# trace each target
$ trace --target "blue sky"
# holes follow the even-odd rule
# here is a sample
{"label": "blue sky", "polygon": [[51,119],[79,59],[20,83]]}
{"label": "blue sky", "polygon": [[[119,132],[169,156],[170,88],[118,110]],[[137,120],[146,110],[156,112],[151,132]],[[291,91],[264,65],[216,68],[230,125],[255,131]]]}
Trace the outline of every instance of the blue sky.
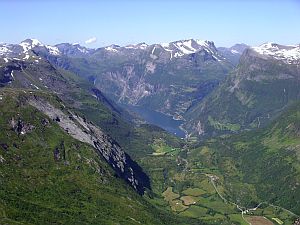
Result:
{"label": "blue sky", "polygon": [[[214,41],[217,46],[230,46],[236,43],[246,43],[250,45],[258,45],[268,41],[272,41],[284,44],[300,44],[300,0],[233,0],[229,1],[221,0],[159,0],[97,0],[72,0],[61,1],[55,0],[0,0],[0,15],[1,27],[0,42],[17,43],[27,38],[36,38],[44,43],[53,44],[64,42],[78,42],[89,47],[98,47],[113,44],[123,45],[142,42],[151,43],[169,42],[175,40],[192,38],[210,40]],[[84,42],[92,37],[97,40],[89,44]]]}

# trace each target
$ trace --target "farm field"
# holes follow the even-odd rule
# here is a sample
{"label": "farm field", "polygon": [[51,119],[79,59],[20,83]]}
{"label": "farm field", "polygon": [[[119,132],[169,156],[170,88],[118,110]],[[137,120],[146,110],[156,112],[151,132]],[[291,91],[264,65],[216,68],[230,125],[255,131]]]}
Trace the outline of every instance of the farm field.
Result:
{"label": "farm field", "polygon": [[252,225],[274,225],[271,221],[264,217],[260,216],[253,216],[249,217],[245,217],[246,220]]}

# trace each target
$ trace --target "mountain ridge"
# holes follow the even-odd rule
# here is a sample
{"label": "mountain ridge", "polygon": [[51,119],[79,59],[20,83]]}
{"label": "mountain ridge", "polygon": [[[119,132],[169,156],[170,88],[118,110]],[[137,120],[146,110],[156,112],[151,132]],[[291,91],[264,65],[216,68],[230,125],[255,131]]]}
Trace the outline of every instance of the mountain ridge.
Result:
{"label": "mountain ridge", "polygon": [[[136,44],[132,44],[121,46],[117,44],[113,44],[106,46],[94,48],[89,48],[82,46],[78,43],[73,43],[73,44],[65,42],[52,45],[43,44],[42,42],[37,39],[33,38],[29,38],[22,41],[18,44],[13,44],[1,43],[2,52],[0,48],[0,54],[5,53],[5,48],[18,45],[23,47],[24,51],[31,49],[35,47],[45,47],[51,49],[53,55],[62,54],[67,54],[63,51],[61,52],[57,51],[66,48],[72,48],[70,47],[78,48],[79,51],[83,53],[87,53],[95,51],[100,49],[104,49],[110,51],[116,52],[117,48],[130,49],[137,49],[144,50],[152,46],[158,46],[162,47],[166,51],[174,51],[174,47],[180,51],[176,53],[176,57],[180,57],[180,56],[197,52],[200,48],[198,47],[216,48],[214,42],[212,41],[196,39],[183,39],[175,41],[172,41],[168,43],[161,43],[147,44],[143,42]],[[173,47],[173,50],[169,49]]]}
{"label": "mountain ridge", "polygon": [[[236,68],[229,75],[226,79],[205,101],[190,109],[186,116],[194,122],[187,122],[187,127],[194,129],[201,135],[206,132],[218,134],[226,132],[236,132],[243,129],[253,129],[264,125],[274,118],[286,107],[294,101],[299,99],[299,81],[300,75],[299,64],[300,62],[298,58],[290,55],[290,51],[294,52],[296,49],[296,57],[298,54],[298,46],[281,46],[281,51],[277,44],[272,47],[272,44],[263,44],[261,47],[247,48],[242,55]],[[269,51],[259,51],[268,47],[275,48],[275,52]],[[196,123],[196,118],[203,118]],[[282,51],[287,54],[282,54]]]}

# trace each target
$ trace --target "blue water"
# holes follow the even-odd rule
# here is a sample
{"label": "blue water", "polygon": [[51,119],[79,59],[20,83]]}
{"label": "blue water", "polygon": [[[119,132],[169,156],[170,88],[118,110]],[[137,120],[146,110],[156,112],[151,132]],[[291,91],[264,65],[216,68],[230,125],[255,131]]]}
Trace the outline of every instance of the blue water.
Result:
{"label": "blue water", "polygon": [[175,120],[170,116],[168,116],[162,113],[152,110],[139,106],[130,106],[126,105],[125,107],[129,110],[136,113],[148,123],[151,124],[158,126],[171,133],[177,136],[182,138],[185,137],[185,133],[178,127],[184,122],[180,120]]}

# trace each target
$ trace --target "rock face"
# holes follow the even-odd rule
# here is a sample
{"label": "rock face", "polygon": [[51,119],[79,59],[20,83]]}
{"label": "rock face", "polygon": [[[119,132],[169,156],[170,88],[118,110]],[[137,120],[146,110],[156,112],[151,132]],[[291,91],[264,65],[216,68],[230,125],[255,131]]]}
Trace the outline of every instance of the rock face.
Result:
{"label": "rock face", "polygon": [[[284,46],[276,44],[265,44],[261,46],[246,49],[243,54],[237,67],[227,78],[225,82],[221,85],[207,98],[202,102],[194,106],[187,112],[186,117],[189,121],[185,126],[190,132],[201,134],[217,134],[229,132],[235,132],[242,129],[248,129],[260,127],[267,123],[291,103],[300,98],[300,66],[299,62],[300,54],[299,46]],[[199,133],[199,123],[202,125]]]}
{"label": "rock face", "polygon": [[[18,58],[8,58],[4,63],[0,61],[0,85],[13,89],[21,89],[25,94],[34,95],[35,92],[44,93],[54,93],[58,96],[59,102],[63,101],[66,105],[74,107],[78,111],[89,106],[83,107],[84,101],[91,102],[95,105],[95,111],[106,120],[101,123],[101,127],[105,123],[104,127],[108,130],[120,129],[120,127],[126,123],[119,116],[123,111],[110,102],[102,93],[100,90],[94,87],[86,81],[82,80],[83,84],[75,82],[72,78],[72,74],[65,74],[53,66],[44,58],[36,56],[33,51],[39,48],[45,48],[39,44],[32,48],[26,47],[26,54],[33,54],[34,57],[23,59],[23,50]],[[46,104],[41,107],[48,116],[63,127],[67,132],[75,138],[91,145],[96,149],[98,154],[102,157],[113,167],[117,174],[129,183],[138,193],[142,194],[146,188],[150,188],[150,184],[149,179],[139,166],[126,154],[118,144],[101,130],[92,124],[87,122],[88,126],[83,127],[85,120],[72,114],[63,115],[63,111],[55,111],[55,107],[48,106],[45,102],[42,103]],[[31,125],[23,122],[22,118],[11,118],[10,124],[11,128],[19,135],[24,135],[34,129]],[[62,156],[61,149],[54,149],[53,156],[58,161]],[[42,122],[43,126],[48,126],[49,121],[45,118]],[[49,115],[46,113],[54,112],[49,109],[53,109],[56,113]],[[26,99],[19,99],[22,101],[26,104]],[[0,99],[2,102],[4,98],[1,94]],[[37,62],[34,58],[40,58]],[[49,111],[45,110],[47,105]],[[41,103],[35,106],[41,106]],[[61,107],[65,107],[62,103]],[[83,123],[80,126],[79,122]]]}
{"label": "rock face", "polygon": [[[29,104],[33,106],[45,114],[54,121],[70,135],[74,138],[80,141],[88,144],[94,147],[98,154],[106,160],[113,168],[119,176],[127,181],[139,194],[143,194],[146,188],[150,190],[150,182],[148,177],[136,163],[127,155],[117,143],[104,133],[97,127],[91,123],[88,122],[80,116],[76,115],[70,111],[65,112],[55,107],[45,100],[39,97],[29,99]],[[62,156],[58,148],[54,152],[54,158],[58,159]]]}
{"label": "rock face", "polygon": [[294,223],[293,225],[300,225],[300,218],[298,218]]}
{"label": "rock face", "polygon": [[26,67],[26,63],[20,61],[14,60],[2,67],[0,67],[0,87],[3,87],[7,85],[12,83],[15,79],[15,72],[19,72],[25,69]]}
{"label": "rock face", "polygon": [[13,117],[10,122],[12,129],[19,135],[25,135],[27,133],[31,132],[34,128],[34,126],[33,125],[24,123],[21,118],[18,118],[16,121]]}

